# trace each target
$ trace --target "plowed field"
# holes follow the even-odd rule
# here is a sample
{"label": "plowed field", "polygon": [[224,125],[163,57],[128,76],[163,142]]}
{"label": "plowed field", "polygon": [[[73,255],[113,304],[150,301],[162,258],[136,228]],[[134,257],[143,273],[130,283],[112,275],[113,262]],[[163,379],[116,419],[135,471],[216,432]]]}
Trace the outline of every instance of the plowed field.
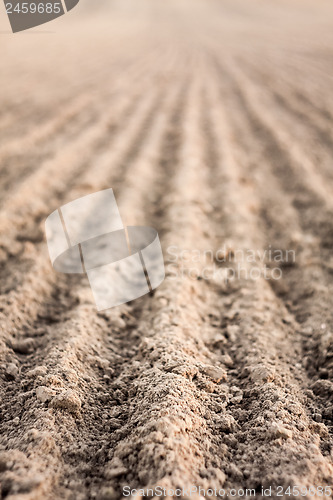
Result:
{"label": "plowed field", "polygon": [[[0,464],[2,497],[11,500],[115,500],[122,497],[123,488],[180,488],[255,489],[257,498],[262,498],[262,488],[272,487],[272,498],[291,498],[285,490],[296,485],[313,488],[306,498],[322,498],[317,487],[333,485],[333,98],[333,3],[328,1],[272,0],[143,0],[82,1],[71,13],[33,31],[12,35],[1,33],[0,155]],[[132,302],[98,314],[86,276],[57,274],[50,265],[44,231],[44,220],[53,210],[78,197],[112,186],[125,224],[154,226],[159,233],[166,263],[166,280],[155,292]],[[293,259],[273,259],[278,252]]]}

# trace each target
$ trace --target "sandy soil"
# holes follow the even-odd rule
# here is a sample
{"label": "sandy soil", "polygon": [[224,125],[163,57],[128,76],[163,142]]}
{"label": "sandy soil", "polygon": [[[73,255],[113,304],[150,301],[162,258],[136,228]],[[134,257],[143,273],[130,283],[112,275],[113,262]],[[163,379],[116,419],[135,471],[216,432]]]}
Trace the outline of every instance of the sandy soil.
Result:
{"label": "sandy soil", "polygon": [[[155,487],[254,488],[261,499],[261,487],[332,485],[333,463],[333,265],[332,70],[333,56],[332,3],[319,1],[157,0],[99,2],[97,10],[88,0],[64,17],[33,34],[1,35],[0,188],[0,312],[1,350],[0,449],[1,497],[10,500],[114,500],[122,497],[122,486]],[[55,273],[50,265],[44,235],[44,219],[59,206],[82,195],[112,186],[126,224],[152,225],[159,231],[169,275],[154,294],[125,305],[97,314],[86,278]],[[206,251],[214,252],[226,244],[230,256],[247,249],[261,251],[268,248],[295,251],[295,261],[280,263],[281,279],[222,279],[202,276],[207,266],[223,271],[227,264],[209,260]],[[178,259],[177,278],[171,276],[168,247],[197,251],[196,278],[182,275],[182,260]],[[258,265],[247,261],[248,272]]]}

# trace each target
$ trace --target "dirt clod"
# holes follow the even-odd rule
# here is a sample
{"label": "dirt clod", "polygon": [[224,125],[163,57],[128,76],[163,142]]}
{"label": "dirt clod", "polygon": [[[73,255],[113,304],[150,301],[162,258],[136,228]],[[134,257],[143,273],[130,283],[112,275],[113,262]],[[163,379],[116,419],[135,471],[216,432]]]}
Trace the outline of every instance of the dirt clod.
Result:
{"label": "dirt clod", "polygon": [[56,393],[55,392],[55,391],[47,387],[42,386],[38,386],[40,387],[37,387],[36,392],[37,399],[43,403],[44,403],[51,400]]}
{"label": "dirt clod", "polygon": [[13,340],[12,345],[13,350],[16,352],[20,354],[29,354],[33,352],[35,348],[35,342],[33,338],[27,338],[23,339]]}
{"label": "dirt clod", "polygon": [[[70,390],[66,390],[61,393],[53,398],[50,403],[50,407],[58,409],[63,409],[73,413],[77,413],[81,407],[81,402],[79,397],[74,391]],[[45,392],[46,387],[41,390],[43,397],[48,394],[50,394]]]}

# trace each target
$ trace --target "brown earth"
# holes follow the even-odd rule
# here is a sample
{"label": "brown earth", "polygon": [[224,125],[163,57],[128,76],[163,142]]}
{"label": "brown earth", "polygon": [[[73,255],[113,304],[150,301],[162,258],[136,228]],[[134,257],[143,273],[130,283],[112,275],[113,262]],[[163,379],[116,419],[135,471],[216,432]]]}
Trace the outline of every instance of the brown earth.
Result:
{"label": "brown earth", "polygon": [[[277,486],[325,486],[333,484],[333,210],[332,125],[333,3],[322,1],[158,0],[98,2],[98,8],[86,0],[68,15],[32,32],[13,35],[1,34],[0,191],[0,312],[1,346],[0,464],[2,497],[11,500],[113,500],[122,497],[122,487],[153,487],[254,488],[261,499],[261,486],[273,488],[272,497],[279,498]],[[49,261],[44,234],[44,218],[65,202],[109,186],[114,189],[122,217],[127,224],[152,225],[159,231],[167,268],[167,279],[153,294],[98,314],[86,278],[55,273]],[[226,267],[236,268],[245,249],[295,251],[295,259],[287,262],[241,262],[248,272],[266,266],[272,270],[259,279],[224,279]],[[190,251],[171,268],[169,247]],[[228,263],[210,259],[209,253],[227,247]],[[206,269],[217,269],[221,274],[206,276]],[[318,489],[306,498],[322,498]],[[273,280],[274,267],[283,275]],[[192,267],[190,277],[181,269]]]}

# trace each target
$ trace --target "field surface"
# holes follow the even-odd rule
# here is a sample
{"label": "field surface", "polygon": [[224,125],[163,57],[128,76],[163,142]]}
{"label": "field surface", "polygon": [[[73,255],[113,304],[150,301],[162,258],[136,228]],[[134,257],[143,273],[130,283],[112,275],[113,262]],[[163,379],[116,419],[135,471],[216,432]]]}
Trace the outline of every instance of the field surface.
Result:
{"label": "field surface", "polygon": [[[10,500],[115,500],[122,497],[122,489],[150,487],[254,488],[259,499],[263,488],[272,487],[272,498],[291,498],[276,487],[323,487],[333,484],[333,97],[333,3],[326,1],[201,0],[83,1],[69,14],[31,32],[12,35],[1,31],[0,160],[0,463],[1,497]],[[44,233],[44,220],[54,209],[78,197],[112,186],[125,224],[154,226],[160,234],[168,276],[155,293],[98,314],[86,276],[56,274],[50,265]],[[268,250],[295,256],[277,261],[269,257]],[[265,258],[243,259],[249,249]],[[242,264],[241,276],[225,278]],[[322,498],[319,490],[312,490],[308,498]]]}

